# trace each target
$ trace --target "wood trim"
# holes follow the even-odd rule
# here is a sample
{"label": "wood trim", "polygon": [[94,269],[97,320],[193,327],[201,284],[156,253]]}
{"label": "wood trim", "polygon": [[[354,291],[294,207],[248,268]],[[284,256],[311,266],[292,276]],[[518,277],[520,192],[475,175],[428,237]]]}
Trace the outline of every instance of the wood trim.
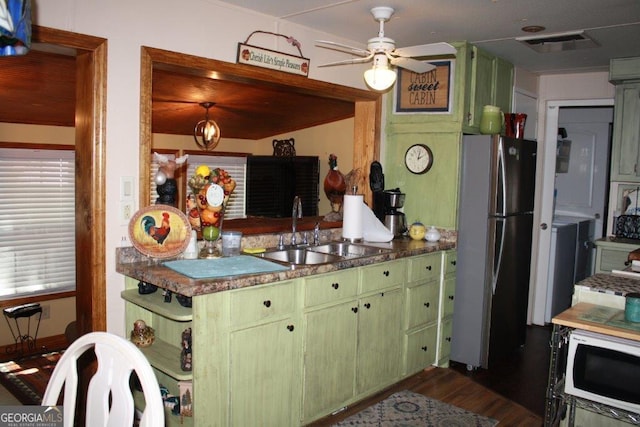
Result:
{"label": "wood trim", "polygon": [[105,214],[106,163],[105,158],[106,136],[106,75],[107,43],[105,39],[45,27],[33,26],[32,41],[77,49],[76,64],[77,79],[76,94],[76,219],[76,284],[76,314],[79,334],[106,330],[106,301]]}
{"label": "wood trim", "polygon": [[[70,344],[64,334],[46,337],[37,338],[36,342],[37,348],[30,352],[25,352],[23,356],[27,356],[31,354],[39,354],[44,352],[59,351],[67,348]],[[17,355],[14,353],[8,353],[13,351],[14,344],[9,344],[0,346],[0,353],[2,356],[0,361],[8,361],[13,359]]]}

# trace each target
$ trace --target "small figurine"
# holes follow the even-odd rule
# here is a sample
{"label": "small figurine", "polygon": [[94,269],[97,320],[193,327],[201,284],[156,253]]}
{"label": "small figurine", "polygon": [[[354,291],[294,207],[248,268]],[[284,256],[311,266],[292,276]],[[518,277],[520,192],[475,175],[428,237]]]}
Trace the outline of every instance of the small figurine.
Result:
{"label": "small figurine", "polygon": [[183,331],[182,336],[181,345],[182,349],[181,354],[181,369],[184,371],[192,371],[192,347],[191,328],[188,328]]}
{"label": "small figurine", "polygon": [[177,207],[177,184],[175,178],[175,170],[179,167],[185,165],[188,158],[188,153],[172,161],[168,156],[154,152],[154,159],[159,165],[159,169],[154,179],[156,186],[156,190],[159,196],[156,201],[156,204],[163,204]]}
{"label": "small figurine", "polygon": [[138,286],[138,290],[139,294],[144,295],[153,293],[157,291],[158,287],[152,284],[143,281],[139,281]]}
{"label": "small figurine", "polygon": [[134,322],[134,327],[130,335],[130,340],[138,347],[147,347],[153,344],[155,337],[154,333],[154,329],[146,325],[146,321],[139,319]]}

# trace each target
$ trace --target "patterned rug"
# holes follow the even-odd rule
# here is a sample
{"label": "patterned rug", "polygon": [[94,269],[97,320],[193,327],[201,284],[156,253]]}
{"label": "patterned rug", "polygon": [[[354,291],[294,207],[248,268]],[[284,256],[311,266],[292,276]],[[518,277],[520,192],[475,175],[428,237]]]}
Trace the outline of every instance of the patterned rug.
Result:
{"label": "patterned rug", "polygon": [[334,425],[337,426],[357,426],[404,427],[416,426],[423,427],[427,426],[440,427],[464,427],[468,426],[481,427],[491,427],[497,425],[498,421],[485,417],[419,394],[405,390],[395,393],[384,400]]}
{"label": "patterned rug", "polygon": [[4,387],[8,389],[23,405],[40,405],[43,396],[51,374],[62,353],[58,352],[53,352],[40,355],[26,357],[17,361],[12,361],[0,363],[0,381]]}

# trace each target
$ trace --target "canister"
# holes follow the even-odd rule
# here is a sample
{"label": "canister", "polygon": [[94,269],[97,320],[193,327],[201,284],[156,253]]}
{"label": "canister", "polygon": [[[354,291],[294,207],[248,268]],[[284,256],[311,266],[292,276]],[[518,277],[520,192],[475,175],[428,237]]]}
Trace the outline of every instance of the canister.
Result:
{"label": "canister", "polygon": [[625,320],[629,322],[634,322],[636,323],[640,322],[640,293],[628,293],[625,297]]}

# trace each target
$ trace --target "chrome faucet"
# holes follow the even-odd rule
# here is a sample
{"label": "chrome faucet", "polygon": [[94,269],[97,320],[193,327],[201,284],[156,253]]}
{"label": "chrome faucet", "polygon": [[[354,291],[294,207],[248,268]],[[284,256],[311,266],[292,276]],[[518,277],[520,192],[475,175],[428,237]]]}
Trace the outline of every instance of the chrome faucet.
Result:
{"label": "chrome faucet", "polygon": [[297,229],[297,219],[302,217],[302,205],[301,200],[299,196],[295,196],[293,201],[292,216],[292,230],[291,245],[296,247],[297,243],[297,239],[296,235]]}

